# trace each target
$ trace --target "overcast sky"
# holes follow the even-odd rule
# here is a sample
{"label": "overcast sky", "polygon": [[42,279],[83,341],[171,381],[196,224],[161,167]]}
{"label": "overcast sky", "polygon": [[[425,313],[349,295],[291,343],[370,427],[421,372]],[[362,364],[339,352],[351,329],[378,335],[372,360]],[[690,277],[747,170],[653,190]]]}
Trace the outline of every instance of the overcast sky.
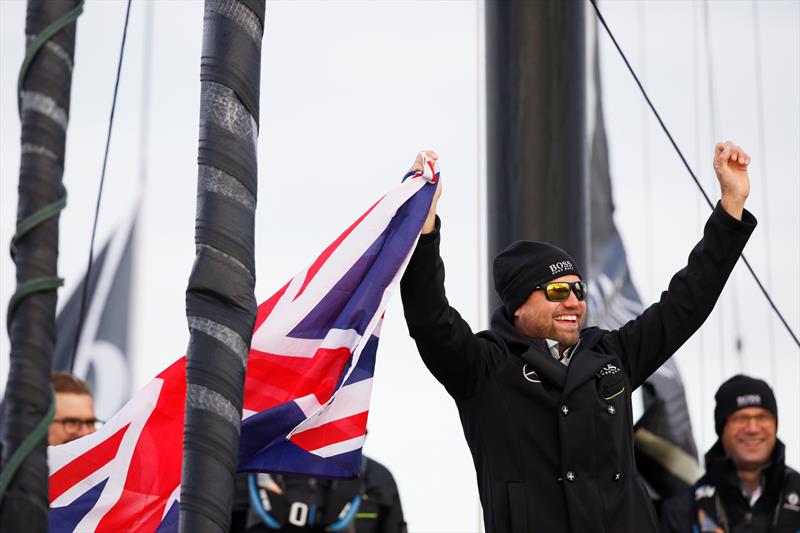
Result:
{"label": "overcast sky", "polygon": [[[397,183],[420,148],[439,151],[446,190],[440,205],[449,300],[477,330],[486,324],[482,216],[484,168],[483,4],[471,1],[327,2],[268,2],[262,66],[259,203],[257,217],[257,296],[261,302],[310,261],[370,204]],[[800,171],[800,2],[710,2],[705,20],[702,2],[604,2],[601,7],[676,140],[714,200],[719,196],[710,162],[715,139],[733,139],[753,155],[750,207],[760,223],[745,252],[796,333],[800,328]],[[194,256],[194,224],[202,2],[155,3],[150,133],[143,153],[140,147],[144,2],[134,2],[97,239],[101,244],[140,191],[143,197],[135,262],[132,335],[133,379],[138,388],[185,351],[188,336],[184,312],[184,291]],[[375,376],[367,453],[385,463],[396,475],[411,531],[476,531],[480,520],[475,477],[454,404],[423,367],[404,324],[398,298],[388,309]],[[645,301],[656,300],[699,236],[708,211],[685,170],[657,126],[604,33],[600,33],[601,67],[618,224],[626,245],[634,280]],[[800,354],[740,264],[709,322],[676,356],[683,375],[699,450],[713,445],[713,393],[722,380],[741,371],[770,380],[776,391],[781,412],[779,435],[787,444],[789,464],[800,467]],[[85,267],[124,14],[125,3],[88,1],[79,22],[64,180],[70,203],[61,216],[59,272],[67,280],[60,299],[71,292]],[[0,242],[8,243],[14,230],[19,159],[19,124],[16,111],[15,82],[24,51],[24,2],[0,1]],[[14,288],[14,267],[7,255],[0,256],[0,303],[7,302]],[[5,388],[9,346],[5,330],[0,336],[0,390]],[[739,331],[744,349],[736,351],[734,331]],[[5,303],[0,306],[0,323],[5,323]],[[146,171],[146,185],[139,183],[140,170]]]}

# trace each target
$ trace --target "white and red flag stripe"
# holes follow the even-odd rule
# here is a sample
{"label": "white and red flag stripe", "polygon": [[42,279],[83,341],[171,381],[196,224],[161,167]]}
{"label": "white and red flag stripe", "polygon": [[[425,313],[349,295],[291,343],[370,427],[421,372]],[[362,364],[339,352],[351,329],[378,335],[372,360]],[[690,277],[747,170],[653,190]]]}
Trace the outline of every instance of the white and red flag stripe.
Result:
{"label": "white and red flag stripe", "polygon": [[[239,454],[239,469],[330,477],[354,477],[359,472],[361,449],[366,431],[373,372],[383,313],[409,260],[432,200],[439,171],[434,162],[425,160],[425,172],[413,174],[368,209],[309,265],[275,294],[260,305],[247,366]],[[177,531],[181,471],[185,390],[185,357],[181,358],[149,382],[98,432],[49,450],[51,531]]]}

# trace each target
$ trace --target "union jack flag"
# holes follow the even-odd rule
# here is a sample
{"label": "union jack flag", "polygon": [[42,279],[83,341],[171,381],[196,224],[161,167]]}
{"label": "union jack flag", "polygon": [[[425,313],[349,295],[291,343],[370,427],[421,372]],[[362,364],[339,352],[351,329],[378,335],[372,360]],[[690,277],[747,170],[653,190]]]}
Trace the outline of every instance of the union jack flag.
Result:
{"label": "union jack flag", "polygon": [[[341,478],[354,477],[359,473],[361,450],[365,435],[376,352],[384,310],[411,256],[435,191],[438,169],[433,161],[425,160],[425,172],[416,172],[369,208],[305,269],[259,306],[246,373],[238,469]],[[181,472],[185,390],[185,356],[155,377],[97,432],[66,444],[49,448],[51,531],[177,531]]]}

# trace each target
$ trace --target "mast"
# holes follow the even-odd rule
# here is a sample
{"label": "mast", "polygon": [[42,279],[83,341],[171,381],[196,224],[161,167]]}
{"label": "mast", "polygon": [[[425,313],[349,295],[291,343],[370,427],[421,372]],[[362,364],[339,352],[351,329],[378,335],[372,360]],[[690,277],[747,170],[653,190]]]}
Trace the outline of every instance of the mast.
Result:
{"label": "mast", "polygon": [[26,21],[26,55],[20,75],[19,106],[21,121],[21,151],[17,223],[17,231],[12,241],[12,255],[17,268],[17,290],[9,303],[8,326],[11,347],[9,372],[5,398],[5,422],[2,428],[2,481],[8,483],[0,505],[0,531],[45,531],[48,526],[48,472],[46,452],[48,427],[55,407],[50,384],[51,362],[55,339],[56,288],[63,282],[57,275],[59,213],[66,203],[66,193],[62,182],[76,31],[75,20],[82,10],[82,1],[75,0],[56,2],[41,0],[29,0]]}
{"label": "mast", "polygon": [[[521,0],[489,0],[486,5],[487,137],[487,248],[489,260],[511,242],[522,239],[547,241],[566,250],[583,270],[588,267],[586,150],[585,97],[585,3],[577,0],[547,0],[532,2]],[[490,310],[498,303],[494,290],[490,292]],[[489,264],[489,287],[493,286]]]}
{"label": "mast", "polygon": [[237,463],[245,368],[256,315],[255,287],[254,229],[257,183],[256,145],[258,128],[261,48],[265,7],[265,0],[206,0],[201,68],[201,93],[196,226],[196,259],[189,280],[186,297],[187,319],[190,331],[186,375],[187,381],[180,508],[180,530],[184,532],[227,531],[229,527]]}

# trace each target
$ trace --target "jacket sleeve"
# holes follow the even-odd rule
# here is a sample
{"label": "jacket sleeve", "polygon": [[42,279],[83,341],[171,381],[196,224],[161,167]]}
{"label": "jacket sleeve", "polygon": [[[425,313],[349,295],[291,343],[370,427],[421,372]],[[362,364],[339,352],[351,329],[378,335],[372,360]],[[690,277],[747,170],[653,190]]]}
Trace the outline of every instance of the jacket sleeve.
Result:
{"label": "jacket sleeve", "polygon": [[399,498],[399,494],[395,491],[392,497],[391,504],[382,508],[383,513],[380,520],[380,531],[383,533],[407,533],[407,525],[404,519],[401,504]]}
{"label": "jacket sleeve", "polygon": [[407,533],[407,525],[404,518],[403,512],[398,490],[395,481],[391,475],[387,470],[388,478],[385,483],[386,494],[381,508],[380,519],[380,526],[379,530],[383,533]]}
{"label": "jacket sleeve", "polygon": [[741,221],[730,216],[718,203],[705,226],[703,237],[690,253],[687,265],[673,276],[666,291],[662,293],[660,301],[650,306],[639,316],[608,335],[607,340],[616,345],[630,374],[631,381],[634,388],[638,387],[676,351],[703,323],[711,312],[744,247],[756,225],[756,221],[752,214],[745,210]]}
{"label": "jacket sleeve", "polygon": [[687,533],[693,531],[693,517],[692,492],[689,490],[680,493],[664,502],[661,507],[660,520],[660,527],[661,533]]}
{"label": "jacket sleeve", "polygon": [[482,377],[487,372],[487,361],[491,346],[488,341],[478,338],[458,312],[449,305],[444,288],[444,265],[439,253],[440,233],[440,221],[437,216],[436,229],[432,232],[421,236],[401,282],[401,294],[405,316],[410,335],[414,339],[424,363],[434,376],[456,400],[465,399],[475,394]]}

